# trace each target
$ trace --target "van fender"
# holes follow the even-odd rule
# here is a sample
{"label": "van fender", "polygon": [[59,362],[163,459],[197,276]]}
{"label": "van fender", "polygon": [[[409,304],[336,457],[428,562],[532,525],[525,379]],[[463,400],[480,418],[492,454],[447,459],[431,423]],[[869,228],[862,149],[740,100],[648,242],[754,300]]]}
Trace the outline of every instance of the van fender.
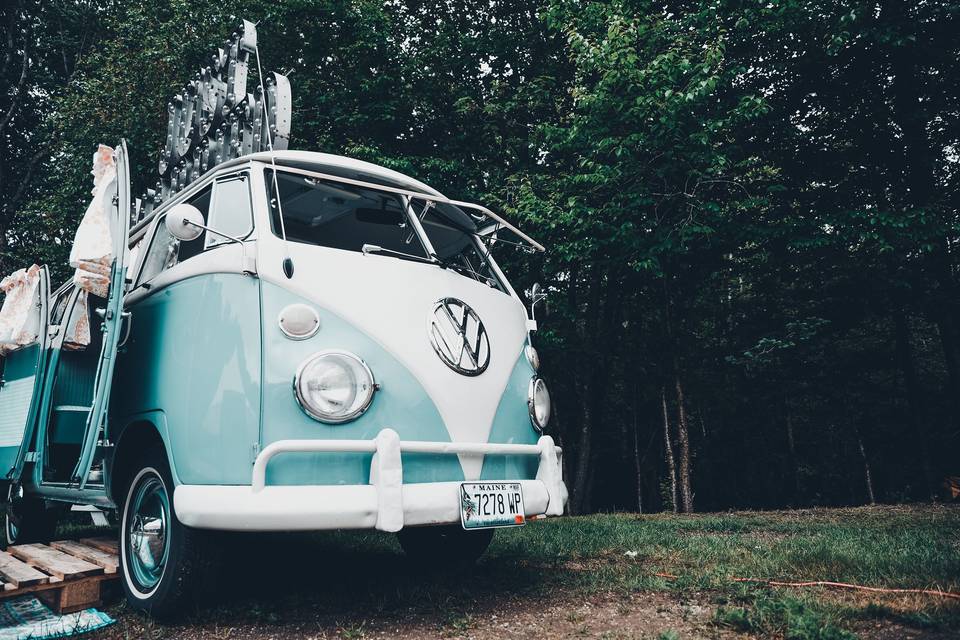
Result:
{"label": "van fender", "polygon": [[116,439],[107,474],[107,490],[116,505],[120,505],[124,497],[116,495],[116,491],[123,491],[122,483],[116,485],[113,480],[126,478],[134,469],[130,468],[136,458],[137,452],[151,446],[158,446],[163,448],[175,486],[180,484],[169,441],[169,431],[165,415],[161,409],[127,416],[119,422],[123,425],[116,436],[110,435]]}

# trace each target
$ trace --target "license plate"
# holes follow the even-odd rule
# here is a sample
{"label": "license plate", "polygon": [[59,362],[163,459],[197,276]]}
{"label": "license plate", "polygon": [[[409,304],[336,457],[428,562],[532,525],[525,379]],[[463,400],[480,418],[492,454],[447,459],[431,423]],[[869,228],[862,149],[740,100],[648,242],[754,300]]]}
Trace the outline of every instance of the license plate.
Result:
{"label": "license plate", "polygon": [[460,504],[461,522],[464,529],[478,529],[498,527],[521,526],[525,524],[523,497],[520,483],[480,483],[462,483],[460,487]]}

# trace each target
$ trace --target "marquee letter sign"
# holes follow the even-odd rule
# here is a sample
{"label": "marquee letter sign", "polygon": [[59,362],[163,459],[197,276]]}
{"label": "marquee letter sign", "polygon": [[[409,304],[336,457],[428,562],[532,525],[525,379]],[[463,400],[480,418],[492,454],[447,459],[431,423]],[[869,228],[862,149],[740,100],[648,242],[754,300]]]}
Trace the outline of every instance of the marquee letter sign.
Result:
{"label": "marquee letter sign", "polygon": [[153,208],[197,179],[209,170],[231,159],[269,149],[268,132],[274,150],[287,149],[291,119],[291,90],[287,77],[278,73],[265,74],[262,84],[255,87],[252,93],[247,93],[248,69],[252,56],[256,56],[257,34],[255,25],[245,20],[242,25],[185,87],[168,105],[168,123],[165,143],[159,164],[160,179],[155,189],[150,189],[144,197],[141,218],[150,214]]}

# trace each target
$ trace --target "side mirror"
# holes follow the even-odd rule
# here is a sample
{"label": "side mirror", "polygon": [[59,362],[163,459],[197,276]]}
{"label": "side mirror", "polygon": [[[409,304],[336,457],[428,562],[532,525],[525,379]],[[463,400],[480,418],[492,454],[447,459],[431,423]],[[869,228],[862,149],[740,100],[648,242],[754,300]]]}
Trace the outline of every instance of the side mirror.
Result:
{"label": "side mirror", "polygon": [[530,301],[530,316],[531,330],[536,330],[535,308],[537,304],[541,302],[547,298],[547,292],[543,290],[543,289],[539,283],[534,283],[530,289],[526,291],[526,293]]}
{"label": "side mirror", "polygon": [[201,212],[194,206],[186,203],[182,203],[173,207],[167,214],[165,220],[165,227],[171,235],[181,241],[187,242],[197,239],[203,232],[205,227]]}

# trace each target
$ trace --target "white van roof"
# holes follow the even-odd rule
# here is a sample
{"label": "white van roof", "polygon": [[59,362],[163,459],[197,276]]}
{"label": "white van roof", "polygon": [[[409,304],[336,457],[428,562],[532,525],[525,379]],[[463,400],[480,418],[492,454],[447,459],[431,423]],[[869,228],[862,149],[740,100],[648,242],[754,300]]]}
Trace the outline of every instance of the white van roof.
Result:
{"label": "white van roof", "polygon": [[221,164],[216,167],[217,171],[236,165],[241,165],[250,161],[256,161],[268,164],[274,163],[278,166],[295,168],[314,171],[356,180],[444,197],[443,194],[422,182],[396,171],[365,161],[338,155],[317,152],[293,150],[271,152],[260,152],[240,157]]}
{"label": "white van roof", "polygon": [[[205,176],[210,175],[244,165],[252,161],[322,174],[344,179],[442,198],[450,205],[479,210],[485,216],[515,233],[537,250],[543,251],[544,247],[498,215],[480,205],[448,199],[443,194],[424,183],[394,170],[361,160],[327,153],[295,150],[284,150],[272,152],[260,152],[239,157],[220,164],[209,170]],[[144,232],[149,218],[144,218],[131,231],[131,244],[140,238]]]}

